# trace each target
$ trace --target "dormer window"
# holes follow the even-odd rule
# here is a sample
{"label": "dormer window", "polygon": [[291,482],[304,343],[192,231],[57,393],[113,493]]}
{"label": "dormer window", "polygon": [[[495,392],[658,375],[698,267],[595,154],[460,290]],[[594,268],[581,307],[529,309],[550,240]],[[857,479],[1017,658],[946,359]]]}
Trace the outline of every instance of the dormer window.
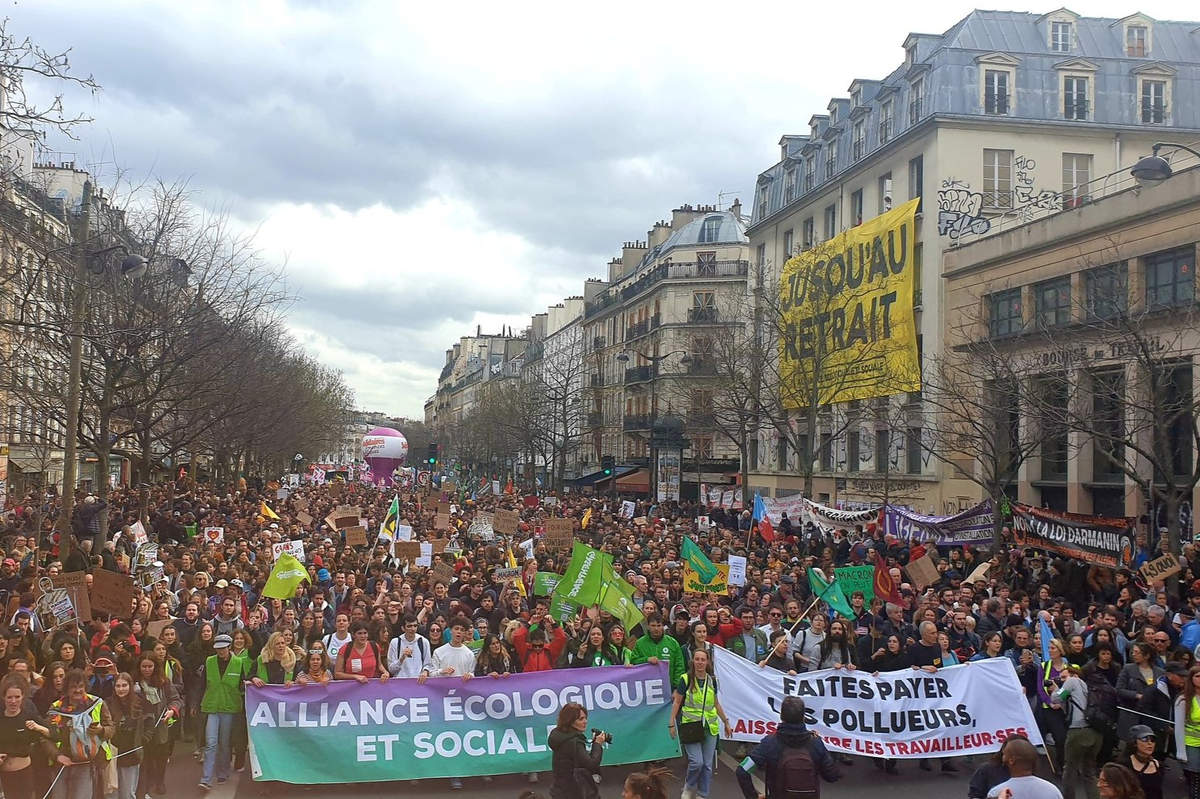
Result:
{"label": "dormer window", "polygon": [[857,107],[861,105],[861,90],[856,90],[851,93],[851,103],[852,107]]}
{"label": "dormer window", "polygon": [[836,105],[830,108],[829,121],[830,126],[836,125],[838,120],[837,111],[838,109]]}
{"label": "dormer window", "polygon": [[1051,23],[1051,41],[1050,39],[1051,50],[1055,52],[1070,52],[1072,47],[1073,27],[1072,23],[1067,21],[1055,21]]}
{"label": "dormer window", "polygon": [[789,202],[795,198],[797,185],[796,186],[797,176],[795,168],[789,168],[785,173],[784,189],[785,197],[785,202]]}
{"label": "dormer window", "polygon": [[1149,30],[1147,26],[1138,24],[1136,25],[1130,25],[1126,27],[1126,46],[1127,56],[1132,57],[1147,57],[1149,54]]}
{"label": "dormer window", "polygon": [[805,160],[804,191],[811,191],[815,186],[816,180],[816,160],[815,156],[808,156]]}
{"label": "dormer window", "polygon": [[905,48],[905,65],[910,66],[915,63],[917,50],[915,41],[914,43]]}
{"label": "dormer window", "polygon": [[722,220],[721,216],[718,215],[706,217],[701,228],[699,243],[714,243],[719,241],[720,231]]}

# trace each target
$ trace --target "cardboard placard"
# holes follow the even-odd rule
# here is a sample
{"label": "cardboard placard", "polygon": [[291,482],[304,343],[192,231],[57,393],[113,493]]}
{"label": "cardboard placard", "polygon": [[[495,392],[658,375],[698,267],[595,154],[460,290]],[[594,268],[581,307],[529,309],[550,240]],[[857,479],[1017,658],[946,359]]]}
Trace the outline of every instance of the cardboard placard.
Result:
{"label": "cardboard placard", "polygon": [[450,503],[447,501],[439,501],[437,504],[437,514],[450,514]]}
{"label": "cardboard placard", "polygon": [[345,536],[346,544],[353,546],[363,546],[367,545],[367,530],[363,527],[356,524],[345,528]]}
{"label": "cardboard placard", "polygon": [[938,581],[940,577],[936,564],[931,555],[927,554],[921,558],[911,562],[905,567],[905,571],[916,586],[920,590]]}
{"label": "cardboard placard", "polygon": [[441,490],[448,495],[454,495],[457,491],[457,484],[452,481],[443,481],[441,485]]}
{"label": "cardboard placard", "polygon": [[349,515],[360,516],[359,507],[346,504],[342,504],[336,506],[331,514],[335,516]]}
{"label": "cardboard placard", "polygon": [[310,515],[303,511],[298,511],[296,518],[304,527],[310,527],[315,519]]}
{"label": "cardboard placard", "polygon": [[351,527],[357,527],[359,524],[359,517],[356,511],[353,515],[344,514],[340,514],[336,511],[324,518],[325,523],[335,530],[340,530]]}
{"label": "cardboard placard", "polygon": [[993,567],[993,560],[986,560],[975,567],[964,582],[967,583],[974,583],[982,581],[986,581],[988,571]]}
{"label": "cardboard placard", "polygon": [[439,512],[435,514],[434,523],[434,529],[441,530],[449,530],[451,525],[450,522],[450,517],[448,512]]}
{"label": "cardboard placard", "polygon": [[1171,554],[1167,554],[1141,565],[1139,570],[1146,582],[1151,583],[1169,578],[1169,577],[1182,571],[1178,558]]}
{"label": "cardboard placard", "polygon": [[147,622],[146,627],[146,633],[148,637],[157,639],[161,634],[163,629],[174,622],[170,619],[160,619]]}
{"label": "cardboard placard", "polygon": [[649,525],[648,518],[644,516],[640,516],[635,518],[632,520],[633,524],[644,527]]}
{"label": "cardboard placard", "polygon": [[493,528],[497,533],[505,535],[512,535],[516,533],[519,527],[520,521],[520,515],[515,511],[504,509],[497,509],[493,515]]}
{"label": "cardboard placard", "polygon": [[393,545],[394,556],[401,559],[407,559],[412,560],[420,556],[421,550],[419,541],[395,541]]}
{"label": "cardboard placard", "polygon": [[444,539],[438,538],[431,541],[433,554],[439,554],[447,550],[448,543],[448,539]]}
{"label": "cardboard placard", "polygon": [[574,540],[574,521],[570,519],[547,519],[546,524],[546,532],[543,540],[548,549],[567,550],[571,548]]}
{"label": "cardboard placard", "polygon": [[515,567],[497,568],[492,575],[498,580],[510,580],[519,578],[521,573],[521,569]]}
{"label": "cardboard placard", "polygon": [[[91,606],[89,593],[86,584],[87,573],[83,571],[65,572],[48,578],[55,589],[65,589],[81,620],[87,622],[91,620]],[[35,583],[35,596],[40,596],[40,587]],[[127,605],[123,613],[128,615],[131,609]]]}
{"label": "cardboard placard", "polygon": [[90,602],[92,609],[108,614],[112,617],[125,617],[132,613],[132,602],[137,590],[133,579],[129,576],[105,569],[96,569],[93,575],[93,581],[90,596]]}
{"label": "cardboard placard", "polygon": [[455,572],[453,566],[440,560],[432,562],[432,571],[437,577],[447,582],[451,581],[455,577]]}

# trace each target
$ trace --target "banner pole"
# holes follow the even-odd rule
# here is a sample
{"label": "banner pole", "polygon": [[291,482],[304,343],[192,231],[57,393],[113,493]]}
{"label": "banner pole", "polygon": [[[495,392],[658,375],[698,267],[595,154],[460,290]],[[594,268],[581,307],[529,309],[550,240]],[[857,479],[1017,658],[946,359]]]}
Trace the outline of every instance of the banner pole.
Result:
{"label": "banner pole", "polygon": [[[808,614],[821,600],[826,592],[831,588],[835,581],[831,581],[826,586],[813,600],[810,604],[800,615],[800,617],[794,625],[789,629],[788,634],[789,638],[794,637],[794,633],[796,629]],[[764,666],[771,655],[766,658],[757,665]]]}

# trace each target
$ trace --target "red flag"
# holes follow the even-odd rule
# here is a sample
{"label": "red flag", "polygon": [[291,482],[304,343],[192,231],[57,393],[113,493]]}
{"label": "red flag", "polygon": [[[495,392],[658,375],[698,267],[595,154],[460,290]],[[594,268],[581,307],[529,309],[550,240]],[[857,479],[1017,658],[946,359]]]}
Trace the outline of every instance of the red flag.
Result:
{"label": "red flag", "polygon": [[898,587],[889,572],[878,551],[875,552],[873,586],[875,596],[886,602],[890,602],[899,605],[903,603]]}
{"label": "red flag", "polygon": [[776,538],[776,534],[772,525],[768,517],[765,515],[758,521],[758,531],[760,536],[769,543],[773,543]]}

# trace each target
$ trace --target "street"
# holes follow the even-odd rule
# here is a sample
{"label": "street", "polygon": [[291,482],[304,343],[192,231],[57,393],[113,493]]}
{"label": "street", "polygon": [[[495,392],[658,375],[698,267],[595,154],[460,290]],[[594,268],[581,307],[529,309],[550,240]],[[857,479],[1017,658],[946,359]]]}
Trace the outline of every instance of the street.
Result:
{"label": "street", "polygon": [[[399,782],[301,786],[278,783],[255,783],[246,771],[235,776],[227,785],[214,787],[207,795],[212,799],[257,799],[261,797],[281,797],[305,793],[318,793],[331,799],[380,799],[400,794],[418,799],[469,794],[480,799],[516,799],[525,789],[534,788],[549,796],[549,774],[544,772],[538,785],[531,786],[524,775],[497,776],[490,784],[479,778],[464,779],[465,791],[451,791],[448,779],[426,780],[415,783]],[[864,758],[853,758],[853,765],[842,767],[843,779],[836,784],[823,786],[824,797],[854,796],[866,799],[885,799],[899,789],[925,799],[962,799],[966,794],[967,781],[973,768],[964,760],[958,761],[962,771],[955,775],[921,771],[915,761],[901,762],[899,775],[888,777]],[[175,798],[201,795],[197,787],[201,766],[185,753],[183,758],[174,758],[168,770],[168,794]],[[722,755],[710,797],[739,797],[740,793],[733,770],[737,763],[729,755]],[[601,798],[610,799],[620,797],[624,777],[638,766],[602,768]],[[680,758],[671,764],[677,778],[667,794],[674,797],[680,793],[685,762]]]}

